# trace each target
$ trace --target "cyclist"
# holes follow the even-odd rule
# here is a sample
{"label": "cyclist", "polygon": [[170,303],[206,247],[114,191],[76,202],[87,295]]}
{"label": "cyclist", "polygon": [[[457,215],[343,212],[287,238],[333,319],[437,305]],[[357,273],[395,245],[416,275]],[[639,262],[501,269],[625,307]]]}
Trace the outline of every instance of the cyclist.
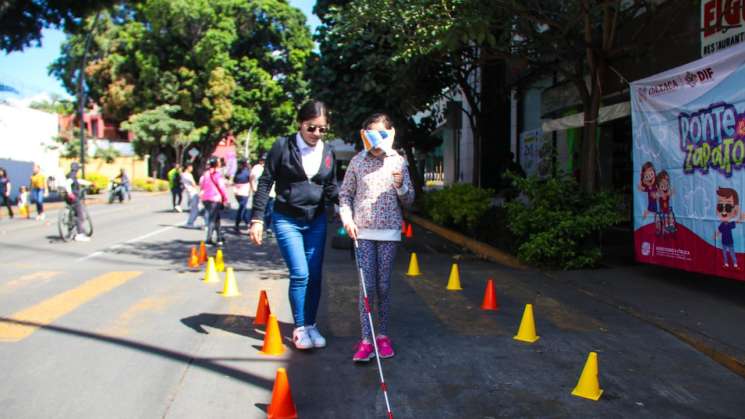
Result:
{"label": "cyclist", "polygon": [[71,163],[70,171],[66,177],[64,186],[66,193],[66,201],[71,205],[75,212],[77,227],[77,233],[74,238],[75,241],[90,241],[90,237],[84,234],[85,213],[84,213],[82,200],[84,191],[83,187],[90,182],[78,178],[78,172],[80,168],[79,164],[76,162]]}

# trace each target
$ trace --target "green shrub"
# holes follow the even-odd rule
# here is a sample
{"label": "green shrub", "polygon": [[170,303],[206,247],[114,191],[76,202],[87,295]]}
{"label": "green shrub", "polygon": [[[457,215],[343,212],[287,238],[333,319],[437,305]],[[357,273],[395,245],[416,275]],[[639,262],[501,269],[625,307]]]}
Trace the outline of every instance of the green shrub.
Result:
{"label": "green shrub", "polygon": [[105,190],[108,186],[109,182],[109,178],[102,174],[95,172],[90,172],[85,174],[85,180],[86,180],[92,183],[88,188],[88,193],[93,194],[98,194],[101,190]]}
{"label": "green shrub", "polygon": [[164,180],[160,179],[152,178],[137,178],[132,180],[132,186],[134,190],[150,192],[161,191],[167,191],[169,188],[168,182]]}
{"label": "green shrub", "polygon": [[489,189],[482,189],[470,184],[455,184],[439,190],[427,192],[424,201],[425,210],[430,218],[435,222],[441,225],[449,225],[454,226],[464,232],[472,232],[489,208],[494,191]]}
{"label": "green shrub", "polygon": [[566,269],[574,269],[595,266],[601,255],[600,248],[596,241],[591,240],[594,235],[622,220],[619,208],[619,198],[614,194],[606,192],[591,194],[582,193],[573,178],[567,177],[542,180],[535,177],[527,178],[512,177],[512,181],[516,188],[526,196],[527,200],[517,199],[506,204],[508,227],[519,237],[518,258],[533,265]]}

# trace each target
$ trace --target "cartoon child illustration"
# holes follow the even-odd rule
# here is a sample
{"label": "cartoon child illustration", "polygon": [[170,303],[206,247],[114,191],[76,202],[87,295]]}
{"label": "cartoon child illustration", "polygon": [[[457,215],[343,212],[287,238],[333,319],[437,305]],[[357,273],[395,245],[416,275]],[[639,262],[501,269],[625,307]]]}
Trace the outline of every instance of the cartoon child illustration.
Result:
{"label": "cartoon child illustration", "polygon": [[721,222],[715,232],[714,237],[715,247],[717,238],[721,234],[721,238],[723,257],[723,268],[729,268],[728,257],[728,253],[732,260],[734,269],[738,269],[737,259],[734,247],[734,242],[732,233],[736,226],[736,222],[742,222],[739,204],[739,198],[737,192],[731,188],[725,188],[719,187],[717,190],[717,199],[716,212]]}
{"label": "cartoon child illustration", "polygon": [[642,166],[640,178],[641,176],[640,182],[636,187],[642,192],[646,192],[648,196],[648,204],[647,209],[644,210],[642,219],[646,219],[648,213],[657,214],[657,198],[656,173],[653,164],[648,161]]}
{"label": "cartoon child illustration", "polygon": [[658,211],[662,226],[662,232],[675,232],[676,230],[673,212],[670,204],[670,200],[673,195],[673,190],[670,184],[670,175],[664,170],[656,175],[656,184],[658,203]]}

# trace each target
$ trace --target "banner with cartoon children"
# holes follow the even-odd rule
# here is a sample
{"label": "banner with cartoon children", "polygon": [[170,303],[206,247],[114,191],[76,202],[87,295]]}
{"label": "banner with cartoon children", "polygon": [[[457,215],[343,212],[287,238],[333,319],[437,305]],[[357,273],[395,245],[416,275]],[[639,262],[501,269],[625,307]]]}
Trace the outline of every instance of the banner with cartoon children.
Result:
{"label": "banner with cartoon children", "polygon": [[741,209],[741,200],[745,198],[745,45],[740,45],[631,84],[633,140],[633,158],[635,254],[638,261],[745,280],[745,217]]}

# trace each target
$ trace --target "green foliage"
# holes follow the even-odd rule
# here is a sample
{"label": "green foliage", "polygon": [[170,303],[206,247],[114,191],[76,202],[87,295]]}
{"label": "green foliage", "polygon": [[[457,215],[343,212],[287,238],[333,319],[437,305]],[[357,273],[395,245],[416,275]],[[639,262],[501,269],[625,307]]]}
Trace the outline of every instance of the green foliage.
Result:
{"label": "green foliage", "polygon": [[482,189],[470,184],[459,183],[449,186],[442,189],[426,193],[424,201],[425,210],[434,222],[443,225],[453,225],[467,232],[472,232],[490,206],[494,191],[490,189]]}
{"label": "green foliage", "polygon": [[105,162],[110,164],[114,162],[116,158],[120,156],[121,152],[110,146],[107,148],[97,148],[94,154],[94,158],[104,159]]}
{"label": "green foliage", "polygon": [[52,94],[51,100],[37,101],[32,102],[29,106],[30,108],[50,113],[61,115],[71,115],[75,110],[75,105],[71,100],[63,99],[57,95]]}
{"label": "green foliage", "polygon": [[[91,99],[101,104],[105,118],[114,121],[124,121],[132,116],[157,109],[164,105],[178,105],[178,110],[169,114],[171,118],[192,123],[201,132],[199,149],[208,150],[230,129],[237,133],[252,129],[263,137],[277,136],[289,132],[294,123],[294,111],[308,96],[305,65],[313,46],[303,13],[280,0],[144,0],[136,4],[124,2],[102,15],[97,33],[91,45],[90,58],[85,71]],[[69,92],[74,93],[77,70],[82,55],[85,35],[73,34],[63,46],[61,56],[50,68],[50,72],[62,81]]]}
{"label": "green foliage", "polygon": [[87,172],[84,179],[92,183],[88,188],[88,192],[91,194],[98,194],[101,190],[105,190],[108,186],[109,182],[109,178],[102,174],[95,172]]}
{"label": "green foliage", "polygon": [[591,240],[593,235],[609,227],[622,221],[618,197],[612,193],[604,192],[589,194],[583,193],[573,178],[567,177],[541,180],[536,177],[523,178],[513,177],[512,179],[517,189],[525,195],[525,201],[519,198],[506,204],[508,227],[519,237],[518,257],[526,262],[536,266],[557,267],[564,269],[577,269],[596,265],[601,255],[599,246]]}
{"label": "green foliage", "polygon": [[161,191],[167,191],[169,187],[168,181],[160,179],[152,178],[139,178],[133,179],[132,184],[133,190],[150,192]]}
{"label": "green foliage", "polygon": [[47,146],[48,149],[53,150],[59,150],[61,157],[68,158],[79,158],[81,149],[80,145],[80,141],[76,139],[69,139],[63,136],[55,136],[53,139],[54,143]]}
{"label": "green foliage", "polygon": [[180,111],[180,107],[175,105],[162,105],[154,109],[145,111],[131,116],[128,121],[121,124],[122,129],[130,131],[134,133],[133,147],[138,154],[143,155],[154,145],[164,144],[173,147],[176,152],[177,162],[182,162],[182,152],[190,144],[199,140],[204,129],[194,129],[194,124],[189,121],[179,119],[172,116]]}

